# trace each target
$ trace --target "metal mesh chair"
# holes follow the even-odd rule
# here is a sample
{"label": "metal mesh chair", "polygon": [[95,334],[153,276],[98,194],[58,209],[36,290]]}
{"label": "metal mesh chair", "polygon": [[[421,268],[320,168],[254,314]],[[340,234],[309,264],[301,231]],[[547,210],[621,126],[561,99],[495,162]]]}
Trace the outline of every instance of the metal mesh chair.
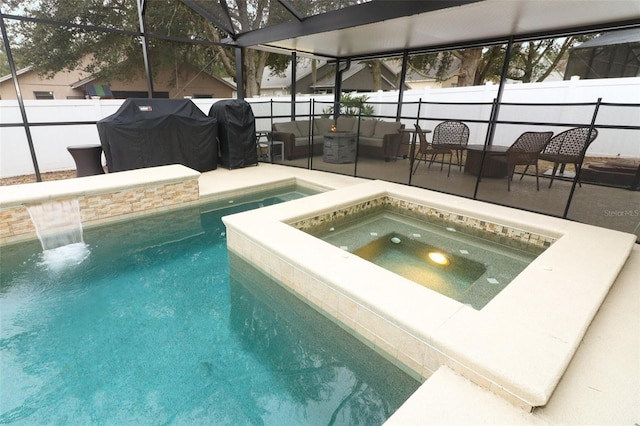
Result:
{"label": "metal mesh chair", "polygon": [[441,172],[443,169],[445,155],[449,154],[449,161],[447,178],[448,176],[449,178],[452,158],[452,150],[445,147],[436,147],[428,142],[425,135],[420,126],[416,124],[415,127],[420,140],[419,148],[415,158],[417,162],[413,171],[414,175],[421,161],[427,162],[427,157],[429,157],[429,167],[430,167],[437,155],[442,155]]}
{"label": "metal mesh chair", "polygon": [[597,129],[588,127],[579,127],[570,129],[558,134],[551,139],[540,154],[538,159],[553,162],[554,164],[549,187],[551,187],[559,165],[562,165],[561,169],[562,171],[567,163],[574,164],[577,176],[581,162],[588,147],[598,135]]}
{"label": "metal mesh chair", "polygon": [[469,129],[467,125],[460,121],[453,121],[449,120],[441,123],[436,126],[433,133],[432,143],[433,147],[443,148],[444,147],[456,152],[457,163],[462,171],[462,155],[468,143],[469,135]]}
{"label": "metal mesh chair", "polygon": [[510,192],[510,185],[517,165],[525,165],[525,168],[521,175],[520,180],[523,178],[530,165],[535,165],[537,191],[539,189],[538,157],[540,152],[546,145],[554,133],[550,131],[548,132],[523,132],[508,149],[505,154],[504,160],[507,164],[508,176],[507,175],[508,189]]}

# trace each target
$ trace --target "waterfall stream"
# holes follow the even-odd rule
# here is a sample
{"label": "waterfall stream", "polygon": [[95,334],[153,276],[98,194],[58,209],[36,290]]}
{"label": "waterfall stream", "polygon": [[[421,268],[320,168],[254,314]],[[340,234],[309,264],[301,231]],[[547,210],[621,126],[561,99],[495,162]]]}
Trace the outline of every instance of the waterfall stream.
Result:
{"label": "waterfall stream", "polygon": [[78,199],[69,200],[55,201],[28,207],[28,211],[35,227],[37,235],[44,251],[77,243],[83,243],[83,234]]}

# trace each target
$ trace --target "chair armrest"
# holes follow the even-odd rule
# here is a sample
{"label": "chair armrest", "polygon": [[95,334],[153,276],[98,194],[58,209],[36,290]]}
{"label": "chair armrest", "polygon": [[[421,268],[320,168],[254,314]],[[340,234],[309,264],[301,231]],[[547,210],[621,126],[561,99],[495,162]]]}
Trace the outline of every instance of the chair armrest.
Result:
{"label": "chair armrest", "polygon": [[286,144],[295,144],[295,135],[292,133],[273,131],[272,134],[272,140],[277,141],[282,141]]}

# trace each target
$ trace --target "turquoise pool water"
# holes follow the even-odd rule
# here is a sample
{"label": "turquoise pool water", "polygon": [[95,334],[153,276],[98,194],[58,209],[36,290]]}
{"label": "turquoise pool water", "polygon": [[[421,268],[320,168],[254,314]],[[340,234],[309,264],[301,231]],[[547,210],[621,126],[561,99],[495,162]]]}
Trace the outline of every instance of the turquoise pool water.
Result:
{"label": "turquoise pool water", "polygon": [[198,207],[85,231],[85,247],[67,249],[72,252],[43,254],[38,241],[1,248],[0,267],[0,423],[27,424],[188,424],[271,424],[276,425],[351,424],[380,425],[417,389],[419,383],[239,259],[227,256],[223,215],[297,198],[305,194],[289,192],[246,203],[238,201],[221,209],[221,204]]}

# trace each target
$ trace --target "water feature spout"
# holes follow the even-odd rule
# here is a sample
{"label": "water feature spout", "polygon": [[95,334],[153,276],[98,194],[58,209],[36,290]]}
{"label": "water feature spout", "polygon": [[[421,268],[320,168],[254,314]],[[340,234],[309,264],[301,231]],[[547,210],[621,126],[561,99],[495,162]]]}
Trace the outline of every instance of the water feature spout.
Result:
{"label": "water feature spout", "polygon": [[36,230],[37,235],[44,251],[76,243],[83,243],[83,233],[78,200],[74,199],[49,202],[44,204],[34,205],[27,208]]}

